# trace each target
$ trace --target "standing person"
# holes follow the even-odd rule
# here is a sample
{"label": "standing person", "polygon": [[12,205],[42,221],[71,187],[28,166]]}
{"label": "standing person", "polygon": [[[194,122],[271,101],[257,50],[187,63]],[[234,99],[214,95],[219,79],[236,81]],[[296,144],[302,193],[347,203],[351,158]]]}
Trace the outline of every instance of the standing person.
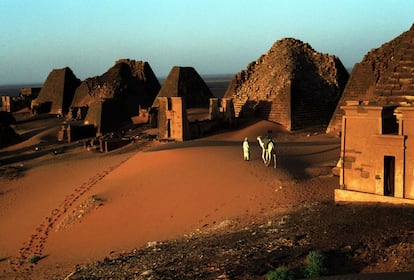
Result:
{"label": "standing person", "polygon": [[265,148],[267,149],[269,143],[272,142],[273,142],[272,131],[273,130],[268,130],[267,133],[267,135],[264,142],[265,144]]}
{"label": "standing person", "polygon": [[243,147],[244,159],[245,161],[249,161],[250,159],[249,144],[248,139],[246,136],[243,142]]}

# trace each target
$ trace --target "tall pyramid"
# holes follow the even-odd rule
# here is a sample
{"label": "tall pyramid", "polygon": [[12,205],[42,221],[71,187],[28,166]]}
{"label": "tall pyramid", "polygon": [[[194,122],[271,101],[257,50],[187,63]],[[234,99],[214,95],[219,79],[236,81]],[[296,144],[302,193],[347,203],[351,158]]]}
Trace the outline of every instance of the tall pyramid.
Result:
{"label": "tall pyramid", "polygon": [[[184,67],[174,66],[171,70],[168,76],[164,82],[162,87],[157,96],[157,97],[181,97],[185,99],[186,104],[187,108],[208,108],[209,106],[210,98],[214,98],[214,96],[211,92],[209,88],[204,81],[193,67]],[[156,98],[152,106],[153,107],[158,107],[158,101]]]}
{"label": "tall pyramid", "polygon": [[339,107],[344,105],[349,101],[366,101],[380,105],[394,104],[399,105],[403,105],[407,103],[411,103],[414,98],[414,23],[411,28],[397,37],[378,48],[368,52],[360,63],[355,64],[346,88],[328,127],[327,132],[339,133],[341,131],[343,111]]}
{"label": "tall pyramid", "polygon": [[76,88],[80,85],[80,80],[77,78],[69,67],[67,67],[60,69],[55,69],[50,72],[44,84],[39,93],[37,98],[32,101],[32,108],[40,113],[66,114],[72,101]]}
{"label": "tall pyramid", "polygon": [[286,38],[275,42],[268,52],[263,55],[257,60],[249,64],[246,69],[236,74],[223,97],[233,99],[236,117],[251,114],[255,114],[265,119],[282,124],[288,131],[316,125],[327,125],[332,116],[349,76],[340,59],[334,56],[317,52],[308,44],[294,38]]}

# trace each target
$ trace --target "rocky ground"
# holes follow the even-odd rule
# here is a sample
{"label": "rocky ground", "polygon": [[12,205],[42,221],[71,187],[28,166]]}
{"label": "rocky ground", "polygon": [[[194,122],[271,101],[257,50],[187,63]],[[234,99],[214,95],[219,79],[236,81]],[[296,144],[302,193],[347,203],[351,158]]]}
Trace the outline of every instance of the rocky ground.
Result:
{"label": "rocky ground", "polygon": [[391,206],[375,204],[367,205],[357,205],[353,204],[339,205],[329,201],[305,202],[290,209],[261,220],[239,221],[225,221],[217,225],[207,226],[199,232],[179,240],[163,242],[150,242],[147,247],[119,255],[112,255],[99,262],[77,268],[68,279],[263,279],[267,272],[281,266],[285,266],[293,270],[297,277],[302,277],[302,271],[306,261],[306,256],[312,251],[321,251],[326,257],[326,265],[329,275],[356,273],[399,271],[411,271],[414,264],[414,208],[406,206]]}

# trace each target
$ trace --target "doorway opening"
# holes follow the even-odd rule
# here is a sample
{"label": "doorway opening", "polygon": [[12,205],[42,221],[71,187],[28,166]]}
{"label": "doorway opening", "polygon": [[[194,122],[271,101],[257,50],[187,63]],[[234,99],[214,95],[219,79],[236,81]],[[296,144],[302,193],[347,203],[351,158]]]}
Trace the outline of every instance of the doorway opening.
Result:
{"label": "doorway opening", "polygon": [[387,196],[394,196],[395,178],[395,157],[393,156],[384,156],[384,195]]}
{"label": "doorway opening", "polygon": [[172,120],[168,119],[167,124],[167,138],[171,138],[171,121]]}

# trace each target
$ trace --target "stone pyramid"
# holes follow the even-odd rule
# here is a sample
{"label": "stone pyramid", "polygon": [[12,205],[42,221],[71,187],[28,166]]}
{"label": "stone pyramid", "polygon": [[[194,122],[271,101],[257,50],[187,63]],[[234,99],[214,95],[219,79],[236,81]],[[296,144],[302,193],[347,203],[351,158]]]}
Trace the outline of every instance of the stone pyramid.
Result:
{"label": "stone pyramid", "polygon": [[53,114],[66,114],[71,103],[76,89],[80,85],[80,80],[77,78],[69,67],[67,67],[60,69],[55,69],[51,71],[47,78],[36,99],[33,100],[32,107],[39,108],[45,108],[38,110],[39,113],[43,112],[45,113],[49,112]]}
{"label": "stone pyramid", "polygon": [[380,105],[392,104],[401,105],[410,104],[414,98],[414,23],[411,28],[397,37],[379,47],[368,52],[360,63],[355,64],[346,88],[327,130],[327,132],[332,132],[339,133],[341,129],[343,113],[339,106],[345,105],[348,101],[355,101],[357,102],[366,101]]}
{"label": "stone pyramid", "polygon": [[123,105],[123,110],[126,110],[130,116],[138,115],[138,107],[149,108],[153,102],[160,89],[160,85],[155,75],[150,66],[147,62],[124,59],[116,61],[115,65],[102,75],[89,78],[83,81],[76,91],[71,107],[73,108],[85,108],[96,102],[102,102],[109,99],[119,99]]}
{"label": "stone pyramid", "polygon": [[[185,100],[187,108],[208,108],[209,106],[210,98],[214,98],[214,96],[205,82],[196,71],[193,67],[184,67],[174,66],[170,72],[157,96],[158,97],[183,97]],[[153,107],[158,107],[158,102],[156,99],[153,104]]]}
{"label": "stone pyramid", "polygon": [[274,43],[270,50],[255,61],[249,64],[246,69],[236,74],[224,95],[225,98],[233,98],[236,116],[241,117],[250,114],[254,114],[268,120],[282,124],[288,131],[316,125],[327,125],[332,116],[349,76],[341,61],[334,56],[317,52],[308,44],[294,38],[285,38]]}

